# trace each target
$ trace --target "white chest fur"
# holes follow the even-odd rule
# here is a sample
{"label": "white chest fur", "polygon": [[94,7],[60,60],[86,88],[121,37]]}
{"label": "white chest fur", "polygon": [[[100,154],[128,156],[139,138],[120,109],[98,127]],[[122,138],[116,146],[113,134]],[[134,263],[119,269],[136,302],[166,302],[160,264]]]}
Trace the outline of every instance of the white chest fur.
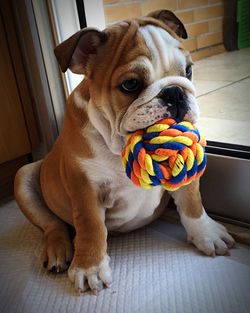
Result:
{"label": "white chest fur", "polygon": [[92,148],[96,156],[94,159],[83,159],[79,160],[81,168],[95,187],[97,192],[100,205],[100,208],[105,210],[105,223],[109,231],[129,231],[142,226],[148,223],[154,219],[154,213],[160,202],[163,192],[162,188],[156,187],[151,190],[145,190],[134,185],[127,177],[122,167],[120,155],[114,155],[107,147],[99,133],[90,131],[92,132],[88,132],[88,139],[90,135],[91,137]]}

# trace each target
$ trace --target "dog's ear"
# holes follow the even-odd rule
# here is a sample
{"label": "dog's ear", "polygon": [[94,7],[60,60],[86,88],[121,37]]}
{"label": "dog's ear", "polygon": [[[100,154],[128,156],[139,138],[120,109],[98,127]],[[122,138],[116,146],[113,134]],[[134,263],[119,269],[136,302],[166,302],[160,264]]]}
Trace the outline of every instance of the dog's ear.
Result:
{"label": "dog's ear", "polygon": [[187,39],[188,37],[187,32],[183,24],[172,11],[166,10],[160,10],[149,13],[147,16],[150,17],[160,20],[163,22],[171,29],[180,37],[184,39]]}
{"label": "dog's ear", "polygon": [[66,40],[60,44],[55,48],[54,52],[62,71],[65,72],[69,68],[73,72],[79,74],[85,74],[86,66],[90,56],[96,54],[98,47],[101,43],[105,42],[107,38],[107,34],[94,28],[85,28],[76,33]]}

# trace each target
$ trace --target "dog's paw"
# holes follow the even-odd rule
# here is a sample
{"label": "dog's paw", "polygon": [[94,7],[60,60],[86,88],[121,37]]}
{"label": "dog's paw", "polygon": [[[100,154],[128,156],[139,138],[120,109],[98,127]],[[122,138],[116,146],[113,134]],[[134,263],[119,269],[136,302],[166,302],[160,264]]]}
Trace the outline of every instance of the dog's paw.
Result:
{"label": "dog's paw", "polygon": [[45,238],[45,244],[43,254],[43,265],[48,271],[57,273],[66,271],[68,268],[73,257],[73,246],[69,238],[63,234],[58,232],[57,235],[54,231],[53,234],[51,234]]}
{"label": "dog's paw", "polygon": [[72,264],[68,270],[68,275],[76,290],[79,294],[85,291],[90,288],[95,295],[101,290],[105,287],[109,287],[112,281],[112,273],[109,265],[110,257],[106,255],[99,265],[87,268],[77,267]]}
{"label": "dog's paw", "polygon": [[225,227],[212,219],[204,212],[202,216],[198,219],[191,218],[187,217],[182,217],[182,222],[187,232],[188,236],[188,241],[192,243],[201,251],[207,255],[211,256],[220,255],[229,255],[229,249],[234,246],[235,242],[231,235],[227,231]]}

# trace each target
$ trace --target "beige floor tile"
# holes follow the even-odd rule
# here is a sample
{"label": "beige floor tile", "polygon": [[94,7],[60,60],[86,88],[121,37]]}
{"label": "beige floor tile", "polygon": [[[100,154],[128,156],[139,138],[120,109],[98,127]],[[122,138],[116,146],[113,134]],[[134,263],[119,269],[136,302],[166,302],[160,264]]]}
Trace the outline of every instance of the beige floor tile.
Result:
{"label": "beige floor tile", "polygon": [[250,48],[237,51],[224,53],[201,60],[195,63],[194,68],[194,84],[196,88],[198,101],[201,112],[201,117],[199,121],[198,126],[208,140],[228,143],[245,145],[250,146],[250,56]]}
{"label": "beige floor tile", "polygon": [[250,48],[246,48],[248,49],[243,49],[239,51],[228,52],[214,56],[195,62],[193,69],[194,71],[194,81],[204,80],[221,81],[228,81],[233,82],[249,76],[250,72]]}
{"label": "beige floor tile", "polygon": [[[250,77],[247,78],[243,80],[242,79],[242,83],[246,83],[250,84]],[[249,75],[250,75],[250,74],[249,73]]]}
{"label": "beige floor tile", "polygon": [[196,89],[196,93],[197,97],[199,97],[203,95],[208,93],[225,86],[229,84],[231,84],[231,82],[225,81],[219,81],[201,80],[197,80],[193,82]]}
{"label": "beige floor tile", "polygon": [[248,83],[241,81],[242,82],[235,83],[218,90],[205,95],[198,98],[198,102],[200,106],[201,116],[206,117],[238,121],[245,121],[250,123],[250,80]]}
{"label": "beige floor tile", "polygon": [[204,135],[207,140],[226,143],[237,144],[241,145],[250,146],[250,122],[237,121],[227,120],[205,117],[201,117],[199,121],[198,125],[200,132]]}

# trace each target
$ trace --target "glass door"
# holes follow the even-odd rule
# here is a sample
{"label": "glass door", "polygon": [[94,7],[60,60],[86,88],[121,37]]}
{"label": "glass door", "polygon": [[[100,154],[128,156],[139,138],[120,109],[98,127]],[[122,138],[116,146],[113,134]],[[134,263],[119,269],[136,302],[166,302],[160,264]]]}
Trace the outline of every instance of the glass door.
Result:
{"label": "glass door", "polygon": [[201,181],[203,199],[207,209],[210,213],[218,215],[224,218],[240,222],[250,226],[250,132],[250,48],[236,50],[238,51],[227,52],[195,62],[194,69],[194,82],[197,92],[197,97],[201,112],[198,126],[207,139],[208,143],[207,151],[208,155],[208,164],[207,169]]}
{"label": "glass door", "polygon": [[[197,90],[197,96],[201,111],[201,115],[198,126],[207,139],[208,143],[207,151],[208,155],[208,165],[204,175],[201,180],[201,186],[203,202],[208,212],[224,219],[250,226],[250,136],[250,48],[231,52],[227,52],[195,62],[193,69],[194,75],[193,81]],[[101,29],[105,28],[104,8],[102,0],[85,1],[81,0],[50,0],[56,26],[59,42],[67,38],[82,27],[85,21],[87,26],[97,27]],[[69,93],[75,87],[82,78],[71,73],[66,73]]]}

